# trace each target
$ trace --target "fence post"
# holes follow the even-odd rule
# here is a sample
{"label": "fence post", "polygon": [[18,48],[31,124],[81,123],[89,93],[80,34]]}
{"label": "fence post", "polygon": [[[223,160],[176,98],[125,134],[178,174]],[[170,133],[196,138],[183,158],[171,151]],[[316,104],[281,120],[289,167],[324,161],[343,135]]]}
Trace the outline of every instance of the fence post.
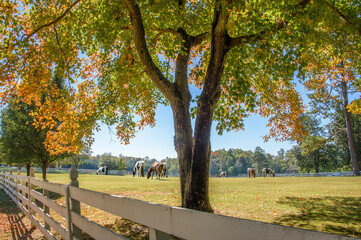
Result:
{"label": "fence post", "polygon": [[[78,177],[78,173],[77,169],[73,165],[69,172],[69,175],[71,180],[69,185],[75,187],[79,187],[79,183],[77,179]],[[71,198],[71,212],[72,210],[75,214],[76,213],[80,214],[80,202],[76,200]],[[77,239],[82,239],[82,233],[81,229],[76,226],[77,225],[72,224],[73,236]]]}
{"label": "fence post", "polygon": [[66,193],[65,198],[66,204],[67,216],[68,230],[69,236],[69,240],[73,240],[72,225],[71,213],[70,198],[69,185],[66,185],[65,190]]}
{"label": "fence post", "polygon": [[[44,213],[49,215],[49,208],[44,202],[43,204],[43,209]],[[43,188],[43,195],[47,198],[49,198],[49,190]],[[49,232],[50,230],[50,226],[45,220],[44,218],[44,224],[45,230],[46,228]],[[43,179],[44,182],[48,182],[48,181]]]}
{"label": "fence post", "polygon": [[149,239],[152,240],[170,240],[170,235],[166,233],[162,232],[152,228],[149,228]]}
{"label": "fence post", "polygon": [[[17,177],[16,184],[16,199],[21,203],[19,204],[23,204],[21,199],[20,198],[19,196],[18,198],[18,194],[22,195],[22,190],[19,189],[18,184],[21,185],[22,185],[22,183]],[[17,172],[17,176],[21,175],[20,174],[20,169],[18,169]],[[24,216],[24,212],[22,212],[23,217]]]}
{"label": "fence post", "polygon": [[34,213],[34,211],[32,211],[31,204],[33,201],[34,203],[34,199],[31,195],[31,191],[33,188],[32,184],[31,183],[31,177],[33,178],[35,177],[34,168],[32,167],[31,166],[30,171],[27,184],[28,184],[28,199],[29,203],[28,208],[29,214],[29,218],[31,222],[31,229],[35,228],[35,225],[32,220],[32,217],[31,217]]}
{"label": "fence post", "polygon": [[[16,188],[10,185],[9,186],[12,190],[16,191]],[[9,182],[12,182],[13,181],[10,175],[8,178]],[[12,171],[11,169],[9,174],[12,175]],[[13,198],[14,197],[16,198],[16,194],[15,196],[13,194]]]}

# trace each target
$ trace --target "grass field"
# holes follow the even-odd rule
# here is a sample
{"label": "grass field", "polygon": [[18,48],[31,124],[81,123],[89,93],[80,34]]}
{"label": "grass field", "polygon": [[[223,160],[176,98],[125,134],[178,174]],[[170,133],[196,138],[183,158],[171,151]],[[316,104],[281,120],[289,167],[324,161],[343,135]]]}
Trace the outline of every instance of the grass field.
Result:
{"label": "grass field", "polygon": [[[288,177],[279,178],[257,178],[253,179],[243,178],[211,178],[209,191],[211,204],[217,214],[225,215],[271,223],[345,235],[361,237],[361,177]],[[180,206],[180,195],[179,178],[171,177],[160,180],[123,176],[79,175],[80,187],[102,192],[126,196],[132,198],[174,206]],[[91,219],[107,225],[114,223],[115,219],[88,206],[82,206],[83,214],[88,215]],[[68,174],[48,174],[49,181],[67,184],[69,182]]]}

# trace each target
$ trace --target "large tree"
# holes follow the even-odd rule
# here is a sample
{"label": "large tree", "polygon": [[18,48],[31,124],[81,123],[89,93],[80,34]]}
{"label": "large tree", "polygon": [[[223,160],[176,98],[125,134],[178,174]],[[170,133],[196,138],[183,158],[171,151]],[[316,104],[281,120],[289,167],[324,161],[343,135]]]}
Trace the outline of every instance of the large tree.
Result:
{"label": "large tree", "polygon": [[[349,141],[348,134],[345,128],[346,124],[346,118],[344,109],[340,106],[336,107],[335,114],[332,119],[333,121],[328,124],[329,133],[333,136],[333,140],[338,147],[340,151],[341,158],[343,161],[341,165],[344,167],[344,170],[350,170],[352,167],[351,155],[349,149]],[[351,114],[352,130],[354,141],[358,165],[361,166],[361,114]]]}
{"label": "large tree", "polygon": [[[344,129],[347,134],[347,140],[354,175],[360,176],[360,168],[357,159],[352,120],[351,116],[350,107],[352,108],[359,103],[358,98],[350,103],[350,97],[355,98],[355,94],[361,92],[359,75],[356,68],[353,64],[343,60],[341,56],[344,55],[348,56],[348,53],[344,53],[338,54],[336,58],[332,56],[329,51],[324,51],[318,58],[317,63],[310,61],[309,65],[310,69],[310,79],[305,86],[313,92],[309,96],[311,99],[311,104],[313,112],[322,115],[335,123],[340,117],[344,117],[345,121],[344,126],[339,129],[333,129],[333,134],[338,135],[342,134],[342,129]],[[320,58],[327,58],[319,64]],[[343,113],[337,110],[341,108]]]}
{"label": "large tree", "polygon": [[[49,69],[55,69],[66,76],[70,84],[77,85],[65,105],[63,101],[49,102],[47,109],[62,110],[55,113],[61,121],[60,131],[48,137],[48,141],[60,143],[48,146],[55,151],[63,151],[62,143],[70,141],[73,148],[64,150],[78,151],[77,144],[85,135],[91,143],[91,130],[95,125],[94,119],[101,118],[106,124],[117,124],[117,133],[123,142],[128,143],[138,129],[155,124],[155,109],[158,103],[170,104],[173,114],[175,135],[174,140],[179,162],[181,185],[182,206],[212,212],[208,191],[208,177],[211,147],[210,140],[212,121],[216,119],[218,132],[243,128],[243,120],[252,111],[269,118],[270,134],[265,138],[274,137],[280,140],[300,136],[298,116],[304,109],[292,80],[296,72],[303,76],[308,56],[316,54],[327,47],[343,43],[342,49],[354,49],[350,61],[356,62],[360,55],[360,46],[356,44],[360,36],[360,5],[357,0],[330,2],[326,0],[314,1],[307,0],[275,1],[185,1],[154,0],[144,1],[129,0],[69,1],[29,1],[5,0],[1,10],[3,14],[1,29],[2,50],[0,71],[5,72],[0,77],[3,88],[7,91],[19,91],[35,102],[42,82],[49,74]],[[44,111],[38,116],[44,119],[51,113]],[[16,85],[19,75],[23,81]],[[192,91],[196,86],[202,91]],[[196,117],[194,125],[190,119]]]}
{"label": "large tree", "polygon": [[34,115],[37,111],[43,107],[46,102],[46,99],[50,99],[55,102],[59,96],[53,94],[51,89],[64,90],[63,79],[56,77],[52,77],[45,87],[48,90],[43,92],[39,106],[33,103],[29,104],[25,103],[19,96],[12,96],[10,102],[3,110],[1,116],[1,140],[7,163],[13,165],[26,166],[28,176],[31,168],[30,167],[35,164],[40,166],[42,169],[42,176],[45,181],[48,166],[62,158],[63,158],[70,154],[66,152],[54,154],[51,154],[45,144],[47,136],[56,132],[60,122],[52,116],[49,117],[52,124],[42,124],[43,121],[38,121]]}
{"label": "large tree", "polygon": [[11,102],[6,107],[2,109],[1,114],[1,124],[0,126],[1,130],[0,134],[1,136],[0,140],[3,154],[2,163],[11,165],[15,165],[20,168],[25,166],[27,171],[28,177],[30,173],[30,167],[34,164],[35,156],[33,149],[33,142],[37,135],[37,132],[34,126],[31,125],[32,121],[29,115],[31,107],[21,102],[16,100],[16,98],[12,98]]}

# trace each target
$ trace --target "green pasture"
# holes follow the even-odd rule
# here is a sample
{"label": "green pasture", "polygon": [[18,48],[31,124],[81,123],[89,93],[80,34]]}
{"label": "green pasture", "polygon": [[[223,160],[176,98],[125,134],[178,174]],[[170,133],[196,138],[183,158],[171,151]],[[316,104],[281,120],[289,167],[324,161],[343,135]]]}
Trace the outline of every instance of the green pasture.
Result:
{"label": "green pasture", "polygon": [[[211,204],[216,214],[220,214],[265,222],[346,235],[361,237],[361,177],[286,177],[264,178],[260,177],[255,179],[243,178],[211,178],[209,192]],[[80,187],[88,189],[142,200],[180,207],[180,195],[179,178],[171,177],[160,180],[134,177],[129,176],[79,175]],[[69,181],[68,174],[48,174],[49,181],[67,184]]]}

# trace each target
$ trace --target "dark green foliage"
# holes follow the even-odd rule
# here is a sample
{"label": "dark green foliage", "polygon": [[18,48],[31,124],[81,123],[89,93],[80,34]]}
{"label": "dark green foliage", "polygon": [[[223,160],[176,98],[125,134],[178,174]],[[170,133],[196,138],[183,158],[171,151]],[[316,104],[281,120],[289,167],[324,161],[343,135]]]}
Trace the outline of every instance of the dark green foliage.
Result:
{"label": "dark green foliage", "polygon": [[102,155],[98,155],[92,158],[98,162],[98,167],[105,166],[106,166],[111,170],[124,170],[126,165],[125,164],[126,162],[124,158],[120,157],[112,156],[112,154],[110,153],[103,153]]}
{"label": "dark green foliage", "polygon": [[[345,116],[344,111],[337,109],[336,111],[338,114],[334,116],[333,122],[328,125],[329,133],[334,136],[333,140],[337,146],[341,156],[342,165],[345,167],[345,170],[351,170],[351,162],[350,151],[348,146],[348,142],[346,129]],[[361,165],[361,114],[352,114],[351,112],[352,130],[354,139],[355,147],[356,154],[359,165]]]}
{"label": "dark green foliage", "polygon": [[45,135],[35,129],[35,128],[32,124],[32,119],[29,115],[32,107],[27,105],[20,101],[18,103],[14,97],[13,99],[7,107],[2,110],[1,115],[1,151],[3,155],[2,163],[20,167],[33,164],[36,155],[36,151],[39,147],[37,143],[39,141],[44,140]]}

